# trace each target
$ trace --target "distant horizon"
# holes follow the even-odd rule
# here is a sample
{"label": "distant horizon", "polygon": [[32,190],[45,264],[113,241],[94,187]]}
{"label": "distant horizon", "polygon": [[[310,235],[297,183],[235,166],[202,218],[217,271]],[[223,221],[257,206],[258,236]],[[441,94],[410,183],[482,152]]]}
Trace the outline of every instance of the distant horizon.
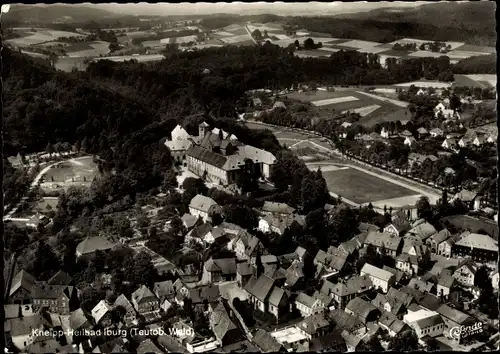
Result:
{"label": "distant horizon", "polygon": [[385,1],[376,3],[360,2],[345,3],[337,1],[335,2],[310,2],[306,3],[302,2],[292,3],[276,2],[272,3],[260,2],[248,3],[236,2],[228,3],[224,2],[214,3],[208,3],[204,2],[196,3],[161,3],[151,4],[143,2],[137,3],[119,4],[115,3],[101,4],[84,3],[78,4],[70,4],[58,3],[50,4],[22,5],[29,6],[37,6],[50,7],[51,5],[82,6],[99,9],[122,15],[169,16],[203,15],[220,14],[243,14],[254,15],[265,14],[291,16],[289,15],[302,16],[324,15],[323,16],[370,11],[379,8],[414,8],[425,4],[436,3],[436,1],[396,2],[389,2]]}

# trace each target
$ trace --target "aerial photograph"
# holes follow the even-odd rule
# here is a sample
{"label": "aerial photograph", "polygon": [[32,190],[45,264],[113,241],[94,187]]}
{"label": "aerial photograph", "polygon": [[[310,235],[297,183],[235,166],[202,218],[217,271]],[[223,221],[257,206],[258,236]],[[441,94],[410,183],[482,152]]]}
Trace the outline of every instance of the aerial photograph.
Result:
{"label": "aerial photograph", "polygon": [[212,3],[2,4],[0,30],[2,185],[1,247],[3,255],[4,353],[224,353],[418,351],[498,351],[499,347],[497,55],[495,1],[417,1],[413,2],[301,2]]}

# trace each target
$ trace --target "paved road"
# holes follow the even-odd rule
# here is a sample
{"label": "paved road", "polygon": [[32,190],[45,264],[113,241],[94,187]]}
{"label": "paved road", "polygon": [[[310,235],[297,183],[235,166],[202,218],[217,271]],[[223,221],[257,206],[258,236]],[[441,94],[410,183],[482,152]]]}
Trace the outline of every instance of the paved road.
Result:
{"label": "paved road", "polygon": [[[79,157],[66,160],[58,161],[48,165],[39,172],[30,185],[30,186],[26,194],[27,195],[36,187],[38,186],[42,177],[53,167],[61,163],[69,161],[81,160],[82,159],[87,159],[92,156],[82,156],[84,157]],[[29,198],[25,195],[4,218],[4,220],[7,220],[11,219],[13,214],[15,214],[24,201],[25,201]]]}
{"label": "paved road", "polygon": [[259,45],[259,44],[253,37],[250,31],[246,25],[243,27],[245,28],[247,32],[250,36],[253,42],[257,45]]}

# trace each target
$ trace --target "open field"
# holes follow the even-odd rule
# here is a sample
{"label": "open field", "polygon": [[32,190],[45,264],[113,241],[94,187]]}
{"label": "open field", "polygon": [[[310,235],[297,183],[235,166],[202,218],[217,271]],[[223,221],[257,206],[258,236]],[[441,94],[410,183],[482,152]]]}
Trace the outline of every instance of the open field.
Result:
{"label": "open field", "polygon": [[352,168],[342,169],[334,171],[329,171],[322,173],[327,183],[328,189],[332,192],[358,204],[373,202],[384,199],[390,199],[410,196],[416,193],[408,189]]}
{"label": "open field", "polygon": [[134,56],[136,55],[118,56],[114,56],[98,58],[94,58],[93,60],[108,60],[122,62],[120,61],[133,60],[137,60],[138,62],[159,61],[165,58],[164,57],[164,56],[160,54],[151,54],[147,55],[140,55]]}
{"label": "open field", "polygon": [[61,37],[80,37],[85,35],[79,33],[53,30],[40,29],[40,30],[35,32],[31,31],[24,31],[21,33],[26,35],[26,36],[5,41],[15,46],[21,47],[39,44],[45,42],[54,41]]}
{"label": "open field", "polygon": [[376,47],[382,44],[382,43],[368,41],[358,40],[350,40],[343,43],[342,44],[346,46],[354,47],[360,49],[366,49],[374,47]]}
{"label": "open field", "polygon": [[189,35],[191,36],[176,37],[168,38],[164,38],[160,40],[160,42],[165,44],[174,43],[179,43],[177,44],[192,42],[197,42],[197,36],[193,35]]}
{"label": "open field", "polygon": [[251,40],[251,36],[247,33],[246,34],[238,35],[237,36],[221,38],[220,41],[221,41],[226,44],[234,44],[245,41]]}
{"label": "open field", "polygon": [[330,57],[331,53],[332,52],[326,51],[324,51],[320,49],[315,49],[317,50],[306,50],[296,51],[295,54],[298,57],[303,58],[307,58],[311,57],[314,58],[325,57]]}
{"label": "open field", "polygon": [[333,109],[339,112],[350,111],[359,111],[362,117],[358,123],[369,126],[385,121],[395,121],[404,119],[408,119],[405,114],[405,109],[408,105],[408,103],[360,91],[348,89],[331,92],[320,91],[310,94],[295,92],[285,95],[289,98],[303,101],[307,101],[318,107],[324,107],[329,109]]}
{"label": "open field", "polygon": [[470,75],[465,75],[470,79],[476,81],[480,83],[485,83],[492,87],[496,87],[497,81],[497,76],[492,74],[472,74]]}
{"label": "open field", "polygon": [[483,88],[492,87],[496,86],[496,77],[490,79],[488,76],[482,77],[479,75],[467,75],[455,74],[454,79],[453,86],[464,86],[476,88],[475,87]]}
{"label": "open field", "polygon": [[356,97],[350,96],[343,96],[345,97],[340,97],[327,99],[316,101],[312,101],[313,105],[318,106],[322,106],[331,105],[339,103],[351,102],[352,101],[356,101],[360,100]]}
{"label": "open field", "polygon": [[417,87],[424,88],[432,87],[435,88],[442,88],[442,89],[450,87],[452,83],[441,82],[435,81],[426,81],[420,80],[422,81],[416,81],[405,83],[396,84],[393,86],[398,87],[409,87],[413,85]]}
{"label": "open field", "polygon": [[461,51],[480,52],[478,53],[487,54],[495,54],[496,52],[496,47],[479,46],[467,44],[466,44],[456,49]]}
{"label": "open field", "polygon": [[[98,41],[94,42],[89,42],[88,44],[89,48],[88,49],[84,49],[73,51],[71,51],[71,53],[68,49],[67,52],[68,57],[92,57],[96,56],[105,55],[109,53],[110,52],[109,47],[109,43],[107,42],[101,41]],[[81,44],[85,44],[87,43],[83,43]]]}
{"label": "open field", "polygon": [[412,52],[407,56],[414,57],[424,58],[427,57],[438,58],[447,54],[443,53],[434,52],[426,51],[415,51],[417,52]]}

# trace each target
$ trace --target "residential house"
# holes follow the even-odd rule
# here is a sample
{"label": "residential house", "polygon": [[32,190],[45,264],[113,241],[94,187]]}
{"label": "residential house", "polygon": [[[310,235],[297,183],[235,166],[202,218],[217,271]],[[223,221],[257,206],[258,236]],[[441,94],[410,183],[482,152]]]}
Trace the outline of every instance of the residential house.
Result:
{"label": "residential house", "polygon": [[136,312],[133,305],[130,302],[124,294],[121,294],[115,299],[114,306],[115,309],[121,309],[123,314],[123,322],[124,322],[126,326],[131,326],[129,325],[135,324],[137,319]]}
{"label": "residential house", "polygon": [[389,130],[383,127],[380,133],[380,136],[385,139],[388,139],[390,135]]}
{"label": "residential house", "polygon": [[405,254],[401,254],[397,256],[396,261],[396,269],[409,274],[413,276],[418,274],[420,267],[419,269],[419,264],[418,257],[413,255]]}
{"label": "residential house", "polygon": [[471,316],[455,309],[445,304],[443,304],[435,311],[440,314],[445,324],[445,328],[444,335],[449,338],[456,341],[456,342],[461,343],[463,339],[460,332],[456,333],[452,333],[452,329],[456,328],[460,328],[468,326],[473,326],[477,321]]}
{"label": "residential house", "polygon": [[334,324],[334,328],[341,331],[345,330],[352,334],[356,336],[362,337],[366,334],[367,328],[365,324],[355,315],[349,313],[341,309],[336,309],[326,313],[327,318]]}
{"label": "residential house", "polygon": [[281,203],[265,201],[263,206],[261,209],[262,213],[266,215],[291,215],[295,212],[295,208],[290,207],[290,206],[285,203]]}
{"label": "residential house", "polygon": [[207,283],[215,283],[217,282],[234,280],[236,277],[236,259],[232,258],[216,259],[211,258],[204,263],[202,282]]}
{"label": "residential house", "polygon": [[322,302],[320,298],[316,296],[310,296],[305,293],[300,292],[295,300],[295,305],[298,311],[301,313],[302,317],[306,317],[315,314],[323,312],[325,309],[326,304]]}
{"label": "residential house", "polygon": [[[277,319],[287,311],[289,307],[287,296],[282,289],[274,285],[275,281],[271,278],[264,274],[257,277],[251,277],[244,289],[248,292],[250,302],[252,303],[255,309],[265,313],[272,313]],[[275,291],[275,288],[280,289]]]}
{"label": "residential house", "polygon": [[187,229],[185,230],[189,230],[195,226],[198,220],[199,219],[195,216],[187,213],[185,213],[182,217],[181,219],[183,223],[183,226]]}
{"label": "residential house", "polygon": [[387,271],[366,263],[361,270],[360,275],[368,275],[370,278],[374,287],[382,290],[382,292],[386,293],[390,287],[395,283],[395,276],[391,272]]}
{"label": "residential house", "polygon": [[6,338],[10,338],[13,344],[18,350],[22,351],[33,343],[42,336],[43,331],[52,329],[53,327],[52,323],[45,318],[42,314],[37,314],[32,316],[12,319],[5,321],[4,326],[4,334]]}
{"label": "residential house", "polygon": [[415,330],[418,338],[420,339],[426,336],[437,337],[442,335],[445,327],[445,323],[438,312],[421,309],[414,312],[409,310],[407,315],[404,316],[403,321]]}
{"label": "residential house", "polygon": [[391,287],[386,295],[378,293],[374,300],[372,300],[372,304],[376,307],[381,311],[385,311],[389,312],[395,316],[399,318],[405,313],[407,308],[414,302],[414,297],[410,294],[408,294]]}
{"label": "residential house", "polygon": [[372,321],[376,321],[380,315],[380,310],[376,308],[373,304],[359,297],[356,297],[349,302],[346,307],[345,310],[346,313],[356,316],[362,323],[366,325],[367,323]]}
{"label": "residential house", "polygon": [[264,233],[273,232],[277,233],[281,235],[289,228],[295,223],[304,227],[305,223],[305,217],[297,214],[288,215],[278,214],[273,215],[267,215],[259,220],[258,230]]}
{"label": "residential house", "polygon": [[205,244],[211,244],[215,242],[225,242],[228,238],[223,228],[218,226],[213,228],[204,236],[203,240]]}
{"label": "residential house", "polygon": [[208,197],[198,194],[191,201],[189,205],[189,213],[196,217],[201,217],[205,221],[211,221],[211,217],[212,213],[220,212],[220,206],[212,199]]}
{"label": "residential house", "polygon": [[442,148],[448,150],[457,151],[459,145],[458,144],[455,138],[445,138],[442,144],[441,145]]}
{"label": "residential house", "polygon": [[449,237],[438,245],[438,255],[443,256],[449,258],[452,256],[452,249],[453,245],[463,236],[460,234],[456,234]]}
{"label": "residential house", "polygon": [[32,306],[28,304],[20,305],[22,304],[5,304],[4,307],[5,320],[14,318],[18,318],[30,316],[34,315]]}
{"label": "residential house", "polygon": [[310,341],[309,346],[309,350],[314,353],[333,352],[346,352],[347,348],[345,340],[339,332],[335,331],[331,333],[320,337],[314,338]]}
{"label": "residential house", "polygon": [[213,228],[210,222],[204,222],[204,223],[194,226],[185,236],[185,242],[189,242],[192,240],[204,246],[205,246],[204,242],[203,241],[206,236]]}
{"label": "residential house", "polygon": [[244,287],[252,276],[254,271],[252,266],[248,263],[246,262],[240,262],[242,263],[237,263],[236,268],[237,268],[236,273],[236,280],[238,283],[240,287]]}
{"label": "residential house", "polygon": [[421,127],[417,129],[417,131],[419,138],[423,138],[427,136],[429,133],[425,128]]}
{"label": "residential house", "polygon": [[349,301],[356,297],[362,296],[374,287],[371,278],[367,275],[361,276],[355,277],[348,279],[345,283],[341,282],[340,283],[334,284],[328,281],[324,282],[320,290],[320,292],[331,297],[334,301],[336,308],[343,310]]}
{"label": "residential house", "polygon": [[150,353],[159,354],[163,354],[163,351],[158,348],[152,341],[152,340],[148,338],[140,343],[136,350],[136,353],[141,354],[152,354]]}
{"label": "residential house", "polygon": [[477,192],[465,190],[466,189],[462,190],[458,193],[454,195],[450,202],[451,203],[456,202],[454,201],[459,200],[463,203],[471,210],[478,210],[480,207],[480,199],[478,199]]}
{"label": "residential house", "polygon": [[477,267],[474,265],[470,259],[466,259],[457,267],[453,273],[453,277],[461,284],[470,287],[474,286],[475,275],[477,271]]}
{"label": "residential house", "polygon": [[[369,245],[373,246],[377,252],[381,253],[384,252],[388,255],[394,257],[399,253],[401,248],[402,242],[402,238],[395,232],[390,232],[392,228],[388,227],[387,231],[381,232],[369,231],[364,242],[365,248]],[[396,230],[394,226],[393,230]]]}
{"label": "residential house", "polygon": [[[264,273],[277,270],[278,268],[278,260],[276,256],[272,255],[262,255],[261,257],[261,261],[264,267]],[[250,260],[250,263],[254,268],[256,271],[256,257],[252,257]],[[283,275],[284,279],[286,279],[286,275],[284,273]]]}
{"label": "residential house", "polygon": [[257,252],[261,247],[261,243],[257,237],[251,234],[244,230],[240,230],[237,234],[227,245],[228,250],[233,251],[236,255],[239,260],[248,260],[252,257],[256,256]]}
{"label": "residential house", "polygon": [[285,352],[284,346],[275,339],[269,332],[262,329],[257,329],[253,335],[252,340],[253,344],[263,353],[278,352]]}
{"label": "residential house", "polygon": [[445,228],[440,231],[430,236],[425,242],[425,243],[429,248],[432,254],[433,253],[437,253],[439,245],[450,237],[451,237],[451,233]]}
{"label": "residential house", "polygon": [[27,304],[31,303],[33,286],[37,280],[31,275],[24,270],[21,270],[12,280],[9,295],[9,302],[16,304]]}
{"label": "residential house", "polygon": [[141,287],[132,293],[132,303],[136,311],[141,314],[144,313],[151,312],[159,310],[159,304],[158,300],[154,294],[146,285],[142,285]]}
{"label": "residential house", "polygon": [[406,130],[404,130],[400,135],[404,138],[408,137],[412,137],[413,135],[410,131]]}
{"label": "residential house", "polygon": [[307,317],[298,324],[296,325],[298,329],[300,329],[303,334],[310,340],[313,338],[321,337],[327,334],[331,331],[332,326],[328,320],[326,319],[324,314],[320,313],[319,314],[315,314]]}
{"label": "residential house", "polygon": [[219,302],[219,304],[215,307],[210,316],[210,326],[216,338],[218,343],[223,346],[235,343],[240,341],[244,339],[241,331],[232,319],[226,307],[223,302]]}
{"label": "residential house", "polygon": [[78,300],[76,288],[72,286],[56,285],[49,285],[44,282],[38,282],[34,284],[32,292],[33,305],[33,309],[37,311],[42,308],[47,308],[50,312],[62,315],[69,315],[71,311],[77,309]]}
{"label": "residential house", "polygon": [[498,258],[498,241],[487,235],[474,233],[470,233],[456,242],[452,247],[452,256],[466,257],[470,256],[474,260],[481,262],[489,262],[493,261],[496,262]]}
{"label": "residential house", "polygon": [[327,252],[323,251],[324,250],[319,250],[314,259],[314,265],[322,264],[328,272],[340,272],[344,267],[349,256],[349,254],[339,249],[340,248],[330,247]]}
{"label": "residential house", "polygon": [[[207,310],[207,305],[214,303],[220,300],[221,296],[220,291],[218,285],[211,284],[207,285],[197,286],[193,288],[189,288],[187,295],[183,298],[189,298],[191,302],[194,309]],[[177,301],[182,307],[184,304],[183,299],[181,301]]]}
{"label": "residential house", "polygon": [[73,329],[73,333],[84,333],[85,330],[90,330],[93,326],[89,319],[85,313],[81,308],[80,308],[75,311],[72,312],[69,319],[69,326],[72,331]]}
{"label": "residential house", "polygon": [[160,301],[160,303],[162,303],[166,300],[172,300],[175,296],[176,292],[172,281],[171,280],[167,280],[167,281],[158,282],[154,283],[153,291],[156,296]]}
{"label": "residential house", "polygon": [[92,237],[88,236],[81,242],[80,242],[76,248],[76,257],[89,257],[95,254],[95,252],[99,250],[105,252],[111,250],[115,245],[109,241],[103,236],[98,236]]}
{"label": "residential house", "polygon": [[443,130],[439,128],[434,128],[432,129],[431,129],[429,133],[430,133],[431,137],[433,137],[434,138],[443,136],[444,134]]}
{"label": "residential house", "polygon": [[391,223],[387,226],[384,228],[384,232],[386,232],[394,234],[395,236],[399,236],[404,234],[411,229],[411,226],[407,216],[403,211],[397,211],[391,218]]}
{"label": "residential house", "polygon": [[437,232],[433,225],[427,222],[421,222],[416,225],[406,233],[405,232],[404,238],[407,239],[418,242],[419,243],[425,243],[426,239],[433,235]]}
{"label": "residential house", "polygon": [[112,325],[113,321],[112,314],[113,306],[105,300],[101,300],[92,310],[91,313],[95,324],[106,328]]}
{"label": "residential house", "polygon": [[304,260],[304,258],[307,252],[303,247],[298,246],[294,253],[297,257],[299,262],[303,262]]}
{"label": "residential house", "polygon": [[395,336],[399,335],[405,331],[410,329],[408,325],[401,320],[396,317],[393,313],[387,311],[383,311],[380,317],[377,322],[379,326],[387,331],[391,337],[395,337]]}
{"label": "residential house", "polygon": [[455,280],[452,275],[445,272],[438,277],[437,286],[437,295],[442,298],[447,300],[452,289],[455,284]]}
{"label": "residential house", "polygon": [[63,271],[59,270],[55,275],[50,278],[47,282],[48,285],[56,285],[67,286],[72,285],[73,281],[73,279],[68,274]]}
{"label": "residential house", "polygon": [[406,137],[404,141],[404,145],[409,146],[411,148],[415,147],[417,142],[415,138],[411,136],[407,137]]}
{"label": "residential house", "polygon": [[493,289],[496,291],[498,291],[499,287],[499,274],[498,270],[494,270],[490,275],[491,280]]}
{"label": "residential house", "polygon": [[286,273],[286,280],[285,285],[292,288],[301,286],[303,284],[304,278],[304,273],[303,271],[304,263],[296,259],[294,260],[293,260],[291,265],[287,268]]}

